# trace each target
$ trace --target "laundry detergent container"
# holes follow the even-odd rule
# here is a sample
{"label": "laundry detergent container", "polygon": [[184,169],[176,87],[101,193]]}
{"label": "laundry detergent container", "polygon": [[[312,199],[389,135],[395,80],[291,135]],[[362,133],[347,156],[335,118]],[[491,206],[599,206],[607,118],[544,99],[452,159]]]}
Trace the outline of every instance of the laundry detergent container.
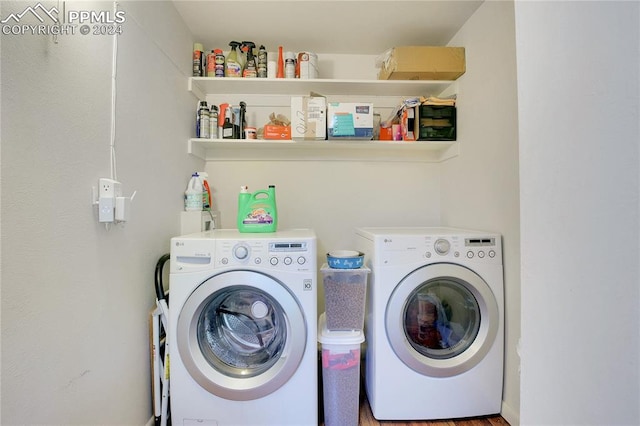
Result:
{"label": "laundry detergent container", "polygon": [[322,350],[321,354],[324,420],[324,426],[358,426],[359,420],[360,384],[360,364],[361,344],[365,341],[363,330],[347,331],[331,331],[327,329],[326,313],[322,313],[319,319],[318,326],[318,340],[321,344]]}
{"label": "laundry detergent container", "polygon": [[367,283],[370,269],[365,267],[354,269],[337,269],[331,268],[325,263],[320,270],[323,278],[326,321],[327,329],[331,331],[339,331],[362,330],[364,325],[365,303]]}

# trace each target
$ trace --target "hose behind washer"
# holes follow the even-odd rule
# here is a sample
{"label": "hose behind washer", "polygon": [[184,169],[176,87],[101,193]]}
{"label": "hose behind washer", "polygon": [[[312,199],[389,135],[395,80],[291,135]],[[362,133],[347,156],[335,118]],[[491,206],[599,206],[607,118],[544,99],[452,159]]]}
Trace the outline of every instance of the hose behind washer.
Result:
{"label": "hose behind washer", "polygon": [[157,300],[166,300],[166,296],[164,291],[163,278],[163,269],[164,265],[170,258],[170,254],[167,253],[161,256],[156,265],[155,272],[155,288]]}

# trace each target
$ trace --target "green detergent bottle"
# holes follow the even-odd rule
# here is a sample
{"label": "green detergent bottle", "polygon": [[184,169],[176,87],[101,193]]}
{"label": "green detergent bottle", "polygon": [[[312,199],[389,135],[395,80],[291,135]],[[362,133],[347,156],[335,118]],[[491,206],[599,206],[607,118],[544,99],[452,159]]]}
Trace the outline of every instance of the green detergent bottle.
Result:
{"label": "green detergent bottle", "polygon": [[238,200],[238,207],[237,226],[240,233],[260,233],[275,232],[277,229],[277,211],[274,185],[270,185],[267,190],[262,190],[251,193],[248,192],[248,187],[242,185]]}

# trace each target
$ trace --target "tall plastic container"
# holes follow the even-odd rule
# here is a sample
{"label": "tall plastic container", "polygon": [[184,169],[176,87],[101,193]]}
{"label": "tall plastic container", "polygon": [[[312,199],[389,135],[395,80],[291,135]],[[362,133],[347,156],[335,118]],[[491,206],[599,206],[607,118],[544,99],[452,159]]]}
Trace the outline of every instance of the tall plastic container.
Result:
{"label": "tall plastic container", "polygon": [[188,184],[184,194],[184,205],[185,211],[203,211],[203,188],[202,181],[198,174],[199,173],[193,173],[191,178]]}
{"label": "tall plastic container", "polygon": [[326,322],[328,329],[332,331],[351,330],[362,330],[364,326],[366,288],[370,269],[366,267],[362,267],[357,269],[338,269],[330,268],[327,264],[323,264],[320,270],[323,280],[325,303]]}
{"label": "tall plastic container", "polygon": [[238,209],[237,224],[238,230],[242,233],[260,233],[275,232],[277,229],[277,210],[275,192],[275,185],[270,185],[267,190],[260,190],[250,194],[245,186],[241,187],[241,191],[238,198]]}
{"label": "tall plastic container", "polygon": [[327,329],[325,312],[320,315],[318,326],[318,339],[322,347],[322,375],[324,422],[324,426],[358,426],[360,394],[360,364],[361,344],[365,340],[363,331],[331,331]]}

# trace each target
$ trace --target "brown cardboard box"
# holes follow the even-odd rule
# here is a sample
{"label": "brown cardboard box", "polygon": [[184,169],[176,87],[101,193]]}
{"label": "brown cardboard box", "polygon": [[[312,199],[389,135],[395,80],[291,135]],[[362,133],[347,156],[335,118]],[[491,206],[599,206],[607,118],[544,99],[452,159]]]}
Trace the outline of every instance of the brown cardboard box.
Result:
{"label": "brown cardboard box", "polygon": [[466,72],[465,54],[465,47],[404,46],[394,48],[384,53],[384,60],[378,74],[378,80],[455,80]]}

